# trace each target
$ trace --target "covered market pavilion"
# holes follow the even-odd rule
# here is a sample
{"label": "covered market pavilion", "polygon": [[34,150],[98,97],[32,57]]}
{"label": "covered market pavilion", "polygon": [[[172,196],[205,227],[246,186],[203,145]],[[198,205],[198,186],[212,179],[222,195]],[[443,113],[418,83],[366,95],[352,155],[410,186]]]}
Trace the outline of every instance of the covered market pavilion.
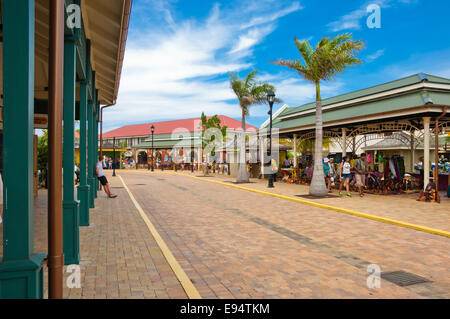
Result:
{"label": "covered market pavilion", "polygon": [[[44,265],[49,267],[49,298],[62,298],[63,284],[63,265],[80,263],[79,226],[89,226],[89,209],[94,208],[99,186],[94,171],[98,155],[98,130],[100,105],[114,105],[117,98],[132,1],[128,0],[13,0],[2,0],[1,5],[1,49],[2,53],[1,76],[2,135],[3,216],[3,244],[0,265],[0,298],[44,298]],[[41,128],[49,129],[48,251],[48,255],[34,252],[34,218],[33,177],[34,130],[38,122]],[[74,170],[75,121],[80,120],[80,185],[75,199]]]}
{"label": "covered market pavilion", "polygon": [[[355,144],[370,140],[392,138],[407,138],[410,146],[410,165],[407,169],[413,170],[414,156],[414,151],[418,144],[424,151],[424,172],[430,171],[430,161],[437,161],[437,147],[434,159],[430,159],[430,141],[432,137],[437,140],[440,134],[444,134],[449,131],[450,115],[447,111],[450,106],[450,79],[421,73],[390,82],[363,89],[323,100],[323,137],[332,139],[342,148],[342,155],[345,156],[351,147],[349,141],[361,137]],[[280,138],[289,138],[294,140],[294,154],[298,154],[296,148],[298,139],[305,140],[315,138],[315,102],[296,107],[284,107],[274,114],[273,123],[273,128],[278,129]],[[429,175],[425,173],[424,180],[425,187],[429,181]],[[406,134],[383,134],[383,133],[402,132]],[[261,126],[266,129],[268,121]],[[296,159],[293,166],[299,166]]]}

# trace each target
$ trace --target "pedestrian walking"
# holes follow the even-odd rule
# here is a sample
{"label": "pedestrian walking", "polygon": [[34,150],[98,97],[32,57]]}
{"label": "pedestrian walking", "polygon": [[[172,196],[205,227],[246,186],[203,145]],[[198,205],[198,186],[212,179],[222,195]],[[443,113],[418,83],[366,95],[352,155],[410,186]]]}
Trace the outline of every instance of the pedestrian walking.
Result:
{"label": "pedestrian walking", "polygon": [[334,158],[330,157],[329,160],[328,164],[329,170],[330,181],[328,185],[328,192],[331,193],[331,187],[334,186],[334,182],[336,178],[336,173],[334,161]]}
{"label": "pedestrian walking", "polygon": [[360,157],[360,158],[356,159],[354,163],[355,175],[356,181],[356,185],[358,188],[361,197],[365,196],[363,190],[365,186],[365,176],[367,169],[366,154],[362,153]]}
{"label": "pedestrian walking", "polygon": [[350,185],[351,169],[350,158],[347,156],[345,156],[339,167],[339,174],[340,180],[339,191],[339,195],[342,196],[342,187],[345,186],[346,188],[347,193],[346,195],[347,197],[351,197],[350,190]]}
{"label": "pedestrian walking", "polygon": [[330,171],[329,160],[327,157],[323,159],[323,167],[326,184],[327,184],[328,192],[331,192],[331,178]]}

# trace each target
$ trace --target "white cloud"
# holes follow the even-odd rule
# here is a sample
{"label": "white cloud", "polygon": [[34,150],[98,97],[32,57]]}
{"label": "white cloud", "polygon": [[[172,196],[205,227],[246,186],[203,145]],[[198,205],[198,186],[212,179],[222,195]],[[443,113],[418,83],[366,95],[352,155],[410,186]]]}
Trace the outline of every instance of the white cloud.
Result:
{"label": "white cloud", "polygon": [[[250,69],[253,65],[251,57],[254,48],[276,29],[276,20],[290,13],[300,9],[300,5],[296,2],[286,8],[279,5],[264,8],[268,0],[262,0],[260,8],[255,1],[251,12],[246,10],[248,25],[243,29],[242,22],[242,7],[233,11],[222,11],[217,4],[213,6],[209,15],[202,21],[191,19],[178,22],[171,6],[160,0],[147,0],[138,8],[139,28],[130,30],[117,105],[105,111],[105,131],[126,124],[191,117],[198,117],[202,111],[208,114],[223,114],[234,117],[240,117],[240,110],[236,103],[228,82],[227,73]],[[162,15],[155,26],[145,20],[146,14],[150,14],[155,7]]]}
{"label": "white cloud", "polygon": [[337,20],[327,24],[331,31],[336,32],[344,30],[360,30],[362,26],[361,27],[361,22],[364,18],[368,17],[367,7],[372,4],[376,4],[383,8],[387,8],[396,3],[409,4],[418,2],[415,0],[370,0],[365,2],[365,4],[359,8],[349,13],[344,15]]}
{"label": "white cloud", "polygon": [[273,13],[256,17],[250,20],[250,22],[241,26],[241,29],[245,29],[277,20],[282,17],[291,13],[299,10],[302,9],[302,8],[299,2],[294,2],[288,7],[284,9],[277,11]]}
{"label": "white cloud", "polygon": [[229,53],[234,54],[239,52],[246,51],[247,54],[251,53],[250,49],[260,42],[262,40],[275,29],[273,25],[269,25],[261,28],[256,28],[249,30],[246,34],[239,36],[239,40],[232,49]]}
{"label": "white cloud", "polygon": [[367,63],[370,63],[374,61],[380,57],[384,55],[385,51],[385,49],[379,49],[374,53],[367,56],[365,60],[366,60]]}

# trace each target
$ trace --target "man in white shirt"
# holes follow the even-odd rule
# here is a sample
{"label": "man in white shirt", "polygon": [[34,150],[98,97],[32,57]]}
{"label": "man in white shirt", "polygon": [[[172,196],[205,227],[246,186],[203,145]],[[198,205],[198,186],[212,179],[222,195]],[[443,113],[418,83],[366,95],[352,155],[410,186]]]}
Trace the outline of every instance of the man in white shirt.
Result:
{"label": "man in white shirt", "polygon": [[103,187],[106,193],[109,198],[114,198],[118,196],[116,195],[111,193],[110,186],[103,172],[103,156],[99,156],[99,159],[96,166],[96,172],[98,180],[99,180]]}

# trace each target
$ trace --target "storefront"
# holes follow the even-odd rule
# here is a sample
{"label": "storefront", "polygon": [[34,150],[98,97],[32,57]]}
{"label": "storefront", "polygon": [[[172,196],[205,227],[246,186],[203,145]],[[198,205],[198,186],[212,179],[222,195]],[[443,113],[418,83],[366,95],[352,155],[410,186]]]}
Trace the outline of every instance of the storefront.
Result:
{"label": "storefront", "polygon": [[[447,111],[450,107],[450,79],[435,76],[421,73],[394,81],[323,100],[323,137],[332,140],[342,151],[342,156],[361,147],[365,143],[370,140],[383,140],[388,139],[395,133],[401,133],[401,137],[409,148],[402,154],[405,171],[412,171],[419,150],[423,148],[424,162],[424,170],[432,175],[432,164],[438,157],[437,149],[432,150],[432,140],[438,139],[440,135],[450,131],[450,116]],[[285,108],[273,118],[273,127],[279,130],[279,137],[293,140],[293,144],[297,145],[299,141],[313,140],[315,136],[315,102],[297,107]],[[425,174],[425,186],[432,178]],[[298,168],[299,164],[297,159],[293,165]]]}

